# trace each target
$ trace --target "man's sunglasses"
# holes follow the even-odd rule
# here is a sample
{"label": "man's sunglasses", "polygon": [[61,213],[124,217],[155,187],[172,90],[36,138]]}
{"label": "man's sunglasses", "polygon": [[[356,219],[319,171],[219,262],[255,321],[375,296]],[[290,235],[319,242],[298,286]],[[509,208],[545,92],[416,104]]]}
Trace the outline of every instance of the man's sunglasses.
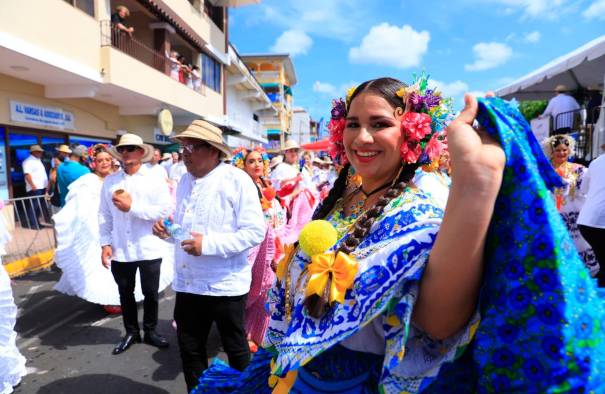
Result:
{"label": "man's sunglasses", "polygon": [[207,148],[211,146],[211,145],[205,142],[200,142],[202,143],[194,144],[181,144],[182,149],[183,147],[183,152],[186,152],[190,154],[194,153],[194,151],[198,151],[204,148]]}
{"label": "man's sunglasses", "polygon": [[128,145],[126,146],[121,146],[117,148],[117,152],[121,154],[125,152],[128,152],[131,153],[133,152],[140,147],[132,145]]}

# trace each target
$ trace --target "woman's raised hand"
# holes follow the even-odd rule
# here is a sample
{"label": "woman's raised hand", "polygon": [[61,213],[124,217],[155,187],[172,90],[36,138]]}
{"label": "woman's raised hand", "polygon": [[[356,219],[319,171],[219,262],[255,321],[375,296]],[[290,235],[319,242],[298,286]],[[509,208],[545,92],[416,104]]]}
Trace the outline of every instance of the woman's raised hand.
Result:
{"label": "woman's raised hand", "polygon": [[450,123],[447,129],[448,148],[450,153],[451,163],[452,187],[462,187],[470,193],[497,193],[501,184],[503,171],[505,163],[505,155],[500,145],[483,130],[471,127],[477,115],[478,105],[476,98],[469,94],[465,94],[465,107],[456,119]]}

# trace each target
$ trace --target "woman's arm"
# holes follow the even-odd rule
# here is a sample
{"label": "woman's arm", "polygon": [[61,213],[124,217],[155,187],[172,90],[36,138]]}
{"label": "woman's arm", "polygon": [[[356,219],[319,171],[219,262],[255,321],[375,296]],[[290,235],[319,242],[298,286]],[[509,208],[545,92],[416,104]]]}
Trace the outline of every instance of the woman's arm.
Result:
{"label": "woman's arm", "polygon": [[452,169],[452,184],[443,220],[420,285],[419,295],[414,312],[414,322],[435,339],[444,339],[454,334],[466,325],[476,308],[483,267],[483,252],[486,235],[501,182],[505,160],[505,155],[499,144],[482,132],[475,131],[471,126],[477,112],[477,100],[467,94],[465,98],[466,107],[458,118],[451,123],[447,130]]}

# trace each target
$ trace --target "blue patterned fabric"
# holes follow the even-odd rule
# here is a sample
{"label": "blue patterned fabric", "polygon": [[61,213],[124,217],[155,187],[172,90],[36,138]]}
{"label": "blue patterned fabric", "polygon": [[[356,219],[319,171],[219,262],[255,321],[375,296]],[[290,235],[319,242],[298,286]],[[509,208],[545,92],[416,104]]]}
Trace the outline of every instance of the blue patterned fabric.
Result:
{"label": "blue patterned fabric", "polygon": [[[299,251],[291,264],[293,302],[291,323],[286,322],[283,283],[278,283],[269,294],[271,323],[266,340],[274,356],[273,373],[283,377],[290,370],[322,370],[322,357],[331,361],[323,363],[326,371],[346,365],[347,360],[330,356],[335,347],[376,319],[381,319],[385,344],[385,353],[377,389],[384,393],[416,392],[431,393],[504,393],[605,392],[605,311],[602,299],[581,260],[547,189],[562,186],[561,181],[544,156],[526,121],[512,105],[499,99],[480,99],[478,122],[502,144],[507,160],[503,181],[488,234],[484,261],[485,269],[479,312],[460,333],[445,341],[433,341],[411,324],[411,317],[417,294],[417,287],[438,229],[442,213],[424,194],[409,189],[389,205],[355,253],[360,265],[353,289],[347,292],[344,304],[338,305],[319,320],[309,317],[303,307],[304,268],[310,258]],[[255,391],[267,382],[270,357],[262,354],[242,376],[249,386],[239,385],[237,390],[216,392],[246,392],[247,387]],[[225,383],[212,367],[201,379],[202,384],[217,388]],[[248,380],[248,376],[257,376],[259,380]]]}
{"label": "blue patterned fabric", "polygon": [[504,148],[507,161],[504,176],[487,239],[485,255],[485,273],[480,303],[482,320],[467,355],[452,365],[443,368],[441,377],[427,392],[451,393],[450,381],[458,381],[458,392],[501,393],[554,393],[605,392],[605,312],[602,295],[584,265],[549,193],[549,189],[563,186],[562,182],[544,155],[528,124],[512,104],[496,98],[479,99],[479,122]]}

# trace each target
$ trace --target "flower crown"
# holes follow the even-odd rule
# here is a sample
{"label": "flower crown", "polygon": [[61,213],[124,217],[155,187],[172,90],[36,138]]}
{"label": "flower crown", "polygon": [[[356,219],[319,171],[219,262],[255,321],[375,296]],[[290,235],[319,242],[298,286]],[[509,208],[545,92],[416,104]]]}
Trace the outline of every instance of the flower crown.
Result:
{"label": "flower crown", "polygon": [[270,160],[268,155],[265,150],[261,147],[256,147],[251,150],[250,151],[243,147],[239,147],[233,151],[232,164],[241,169],[244,170],[245,166],[245,159],[249,153],[255,151],[261,154],[261,157],[263,161],[263,165],[264,169],[263,174],[264,176],[268,176],[269,172],[269,166]]}
{"label": "flower crown", "polygon": [[94,162],[95,156],[100,152],[97,152],[101,149],[106,152],[109,152],[110,145],[106,144],[99,143],[89,147],[87,151],[86,162],[88,162],[89,166],[94,167]]}
{"label": "flower crown", "polygon": [[[401,115],[401,132],[405,138],[400,150],[403,163],[408,164],[421,164],[425,170],[436,167],[427,165],[439,160],[440,155],[448,148],[444,129],[453,118],[452,102],[451,98],[443,98],[440,91],[428,88],[429,76],[423,73],[419,76],[414,75],[414,80],[412,84],[399,90],[396,95],[402,99],[402,107],[396,108],[396,113]],[[328,128],[330,132],[330,145],[329,152],[333,160],[343,165],[348,162],[344,149],[343,134],[346,123],[345,118],[351,103],[351,99],[358,87],[347,90],[346,102],[341,99],[332,101],[331,119]],[[407,112],[402,111],[405,106]]]}

